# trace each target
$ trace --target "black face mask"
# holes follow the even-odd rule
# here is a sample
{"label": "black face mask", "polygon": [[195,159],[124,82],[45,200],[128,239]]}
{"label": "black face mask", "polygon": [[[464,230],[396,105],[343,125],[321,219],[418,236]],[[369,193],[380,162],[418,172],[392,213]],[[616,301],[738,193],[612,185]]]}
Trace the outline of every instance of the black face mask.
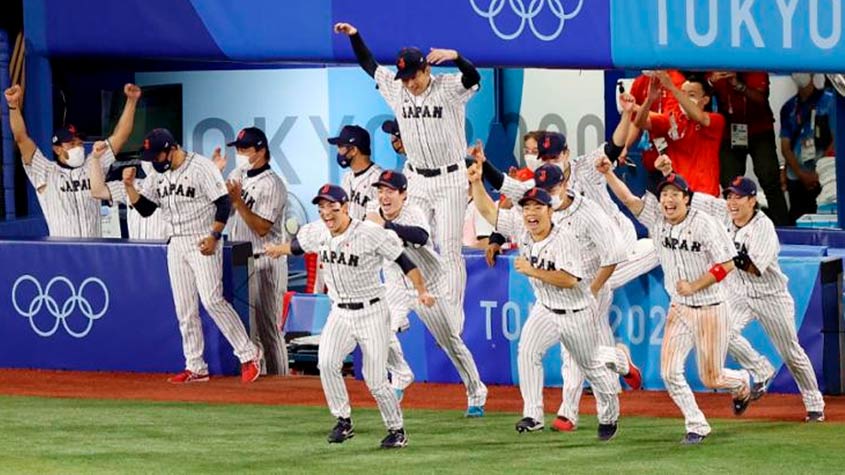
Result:
{"label": "black face mask", "polygon": [[336,157],[338,165],[342,168],[348,168],[351,164],[351,159],[346,156],[346,155],[339,152],[338,151],[337,157]]}
{"label": "black face mask", "polygon": [[171,161],[168,153],[164,161],[152,161],[152,165],[156,172],[161,173],[165,172],[171,168]]}

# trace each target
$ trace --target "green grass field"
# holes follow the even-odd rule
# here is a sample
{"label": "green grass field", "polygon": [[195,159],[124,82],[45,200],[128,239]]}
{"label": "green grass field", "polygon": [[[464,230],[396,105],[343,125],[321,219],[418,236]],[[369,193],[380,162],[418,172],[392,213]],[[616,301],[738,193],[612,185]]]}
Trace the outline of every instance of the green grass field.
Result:
{"label": "green grass field", "polygon": [[228,473],[241,472],[398,473],[458,472],[463,473],[646,473],[841,473],[845,467],[845,425],[828,423],[815,425],[734,420],[711,420],[715,433],[699,447],[683,447],[677,444],[683,433],[682,420],[628,417],[623,419],[616,439],[602,445],[595,440],[595,417],[585,417],[577,433],[562,434],[548,431],[519,435],[512,429],[519,416],[511,413],[491,413],[479,420],[467,420],[457,411],[407,410],[406,425],[410,441],[406,449],[387,451],[376,448],[385,431],[376,410],[355,410],[356,437],[341,445],[328,445],[324,437],[334,422],[324,408],[139,402],[15,397],[0,397],[0,473],[168,473],[183,472]]}

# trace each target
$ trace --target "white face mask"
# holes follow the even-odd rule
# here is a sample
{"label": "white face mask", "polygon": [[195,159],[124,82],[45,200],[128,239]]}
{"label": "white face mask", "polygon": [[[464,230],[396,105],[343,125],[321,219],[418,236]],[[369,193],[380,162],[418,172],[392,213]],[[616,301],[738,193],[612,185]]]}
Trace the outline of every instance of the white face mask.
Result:
{"label": "white face mask", "polygon": [[812,79],[810,73],[792,73],[792,78],[796,84],[799,88],[803,88],[810,84]]}
{"label": "white face mask", "polygon": [[236,168],[248,168],[250,165],[248,156],[240,154],[236,154]]}
{"label": "white face mask", "polygon": [[822,74],[814,74],[812,80],[813,84],[816,89],[823,89],[825,85],[825,76]]}
{"label": "white face mask", "polygon": [[562,205],[563,201],[558,195],[554,195],[556,196],[553,196],[551,202],[551,206],[553,210],[556,210]]}
{"label": "white face mask", "polygon": [[83,165],[85,160],[85,154],[83,146],[80,145],[72,148],[67,151],[67,166],[73,168],[77,168]]}
{"label": "white face mask", "polygon": [[537,154],[525,154],[524,156],[526,167],[530,169],[533,172],[543,164],[543,161],[539,159]]}

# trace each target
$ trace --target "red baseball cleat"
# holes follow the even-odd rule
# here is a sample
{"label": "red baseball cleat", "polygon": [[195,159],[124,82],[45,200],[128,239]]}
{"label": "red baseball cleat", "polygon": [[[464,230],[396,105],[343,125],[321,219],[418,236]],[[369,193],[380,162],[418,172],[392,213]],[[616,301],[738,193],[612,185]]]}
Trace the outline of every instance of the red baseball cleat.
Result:
{"label": "red baseball cleat", "polygon": [[642,375],[640,370],[633,362],[629,348],[625,345],[620,343],[616,345],[618,349],[622,350],[628,360],[629,370],[628,374],[623,375],[623,379],[629,387],[633,390],[641,389],[642,385]]}
{"label": "red baseball cleat", "polygon": [[186,370],[167,379],[167,381],[172,384],[186,384],[195,383],[208,382],[210,378],[208,374],[198,374],[186,369]]}
{"label": "red baseball cleat", "polygon": [[568,418],[561,416],[557,416],[554,421],[552,425],[552,430],[559,432],[571,432],[576,430],[576,426]]}
{"label": "red baseball cleat", "polygon": [[263,357],[263,351],[259,348],[255,359],[245,363],[242,363],[241,368],[242,376],[241,380],[243,384],[254,382],[260,375],[260,364]]}

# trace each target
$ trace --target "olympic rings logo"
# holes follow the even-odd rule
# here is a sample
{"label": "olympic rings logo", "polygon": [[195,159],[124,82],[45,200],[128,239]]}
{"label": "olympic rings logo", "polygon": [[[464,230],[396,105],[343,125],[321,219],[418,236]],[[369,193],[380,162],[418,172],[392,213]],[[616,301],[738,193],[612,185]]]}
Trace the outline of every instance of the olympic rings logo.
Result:
{"label": "olympic rings logo", "polygon": [[[469,1],[476,14],[488,20],[493,31],[500,39],[507,41],[515,39],[521,35],[527,23],[534,36],[543,41],[553,41],[560,36],[567,20],[575,18],[581,11],[584,0],[578,0],[577,6],[570,12],[566,12],[563,3],[567,0],[530,0],[527,9],[523,0],[492,0],[486,10],[479,7],[474,0]],[[503,33],[496,23],[496,18],[504,8],[507,1],[511,10],[519,19],[519,25],[513,33]],[[558,26],[552,33],[546,34],[537,29],[534,20],[541,12],[546,4],[551,12],[558,20]]]}
{"label": "olympic rings logo", "polygon": [[[109,304],[109,292],[102,280],[91,276],[83,281],[77,290],[69,279],[63,276],[57,276],[51,279],[43,290],[39,281],[31,275],[23,275],[16,280],[12,289],[12,303],[17,313],[28,319],[31,327],[36,334],[42,337],[49,337],[55,334],[61,324],[73,338],[83,338],[88,335],[92,328],[94,321],[100,319],[107,311]],[[88,286],[99,287],[103,297],[102,308],[95,312],[91,304],[85,296],[85,291]],[[36,290],[35,297],[26,305],[22,306],[18,294],[20,286],[27,282],[33,284]],[[79,311],[87,320],[87,325],[81,331],[77,331],[70,327],[67,320],[78,306]],[[44,307],[55,320],[51,328],[45,330],[39,327],[34,318]],[[70,292],[70,296],[60,305],[50,292],[60,284],[64,284]]]}

